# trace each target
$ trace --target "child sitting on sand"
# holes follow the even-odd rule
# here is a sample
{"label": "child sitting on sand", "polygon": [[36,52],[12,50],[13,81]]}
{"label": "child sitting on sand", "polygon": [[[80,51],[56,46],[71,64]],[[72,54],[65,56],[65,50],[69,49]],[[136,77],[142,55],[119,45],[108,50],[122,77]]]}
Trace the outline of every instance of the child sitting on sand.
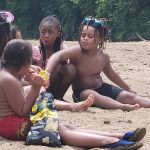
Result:
{"label": "child sitting on sand", "polygon": [[[29,114],[33,105],[34,105],[35,101],[39,94],[41,88],[45,83],[44,79],[40,75],[36,74],[32,77],[32,82],[29,91],[25,94],[19,80],[27,73],[29,68],[30,68],[32,56],[32,47],[30,43],[26,41],[20,39],[16,39],[10,41],[6,46],[3,53],[1,61],[0,80],[0,136],[13,140],[25,140],[28,132],[27,126],[29,121]],[[138,142],[143,138],[146,132],[146,128],[141,128],[137,129],[133,132],[128,132],[121,134],[117,133],[113,133],[103,132],[91,130],[81,129],[66,123],[59,122],[59,126],[58,130],[61,138],[62,143],[73,146],[88,148],[98,147],[107,148],[123,148],[127,150],[130,149],[138,149],[144,145]],[[95,97],[90,96],[91,101]],[[20,128],[24,126],[24,129]],[[21,124],[27,124],[26,125]]]}
{"label": "child sitting on sand", "polygon": [[[14,17],[10,12],[6,11],[0,11],[0,58],[3,52],[4,48],[6,45],[13,37],[14,35],[14,38],[18,38],[13,34],[15,34],[17,30],[18,31],[17,29],[13,29],[14,31],[11,30],[12,28],[11,22],[14,20]],[[68,103],[64,101],[65,102],[61,101],[55,100],[56,105],[58,110],[67,110],[73,112],[79,112],[87,110],[93,103],[94,102],[89,99],[85,100],[87,101],[76,103]],[[31,71],[34,73],[36,72],[34,70],[38,71],[37,72],[41,70],[41,68],[37,66],[31,65],[30,67],[31,67],[35,69]],[[23,81],[21,81],[22,86],[24,86],[24,89],[26,90],[29,88],[25,85],[29,85],[29,82]]]}
{"label": "child sitting on sand", "polygon": [[[90,94],[94,95],[95,99],[94,106],[102,108],[111,109],[121,109],[127,111],[135,110],[141,107],[150,108],[150,99],[144,98],[139,96],[135,94],[132,90],[112,68],[109,55],[104,51],[104,41],[107,35],[107,27],[106,20],[102,18],[98,19],[91,17],[85,17],[80,27],[80,37],[78,46],[74,46],[62,51],[60,51],[54,54],[49,58],[48,63],[46,67],[46,71],[52,74],[55,67],[59,62],[70,58],[70,62],[76,67],[76,75],[73,81],[72,85],[74,101],[78,102],[86,98]],[[103,82],[101,75],[102,71],[112,82],[119,86],[119,87]]]}
{"label": "child sitting on sand", "polygon": [[[39,46],[34,46],[33,49],[33,63],[34,65],[38,65],[42,68],[45,68],[48,58],[51,57],[52,54],[58,51],[65,49],[66,47],[64,44],[62,33],[62,29],[59,20],[54,16],[46,16],[41,22],[39,26],[39,36],[40,34]],[[62,100],[63,100],[64,95],[67,90],[71,84],[73,77],[74,79],[75,72],[75,68],[70,62],[69,64],[66,60],[64,61],[59,63],[55,68],[53,75],[51,75],[50,81],[51,83],[48,89],[46,90],[52,93],[55,99]]]}

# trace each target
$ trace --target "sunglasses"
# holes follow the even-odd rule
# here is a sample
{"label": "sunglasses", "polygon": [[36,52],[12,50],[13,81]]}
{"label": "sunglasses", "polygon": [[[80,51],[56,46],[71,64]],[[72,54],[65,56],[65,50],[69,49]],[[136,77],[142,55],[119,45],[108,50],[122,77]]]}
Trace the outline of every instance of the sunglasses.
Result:
{"label": "sunglasses", "polygon": [[85,17],[82,22],[82,25],[92,26],[93,27],[100,31],[102,28],[107,29],[107,20],[104,18],[99,18],[89,17]]}
{"label": "sunglasses", "polygon": [[0,11],[0,19],[1,17],[3,21],[1,23],[0,21],[0,25],[2,25],[6,23],[11,23],[14,19],[14,17],[10,12],[6,11]]}

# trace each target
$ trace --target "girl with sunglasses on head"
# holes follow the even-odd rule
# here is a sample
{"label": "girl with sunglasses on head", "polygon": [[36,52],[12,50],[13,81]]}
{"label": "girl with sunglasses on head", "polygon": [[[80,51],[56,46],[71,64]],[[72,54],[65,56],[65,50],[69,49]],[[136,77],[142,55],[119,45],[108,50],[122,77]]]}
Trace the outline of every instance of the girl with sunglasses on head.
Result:
{"label": "girl with sunglasses on head", "polygon": [[6,45],[11,39],[11,23],[14,19],[14,17],[10,12],[6,11],[0,11],[0,56],[1,58],[4,48]]}
{"label": "girl with sunglasses on head", "polygon": [[[104,50],[104,42],[107,38],[107,20],[103,18],[98,19],[91,17],[86,17],[83,21],[80,27],[80,32],[79,45],[77,46],[71,47],[63,51],[59,51],[49,58],[47,66],[46,71],[52,74],[55,67],[58,62],[63,60],[70,59],[70,61],[76,68],[76,75],[72,85],[74,102],[78,102],[86,98],[89,94],[93,94],[95,98],[94,106],[106,109],[121,109],[125,111],[137,110],[141,107],[150,108],[150,99],[144,98],[137,95],[134,92],[113,69],[110,62],[110,58],[108,54]],[[112,82],[119,86],[119,87],[106,83],[102,80],[101,75],[102,71]]]}

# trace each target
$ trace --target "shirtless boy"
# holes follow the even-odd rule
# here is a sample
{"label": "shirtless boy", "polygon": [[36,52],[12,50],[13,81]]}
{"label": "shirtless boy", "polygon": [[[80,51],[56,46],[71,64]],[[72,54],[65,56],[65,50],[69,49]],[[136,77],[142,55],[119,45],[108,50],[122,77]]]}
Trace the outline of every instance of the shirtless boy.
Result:
{"label": "shirtless boy", "polygon": [[[107,28],[105,19],[98,19],[91,17],[86,17],[83,21],[80,27],[80,34],[79,45],[71,47],[63,51],[60,51],[53,55],[49,58],[48,63],[46,69],[50,74],[52,74],[56,65],[61,61],[68,59],[70,59],[70,61],[76,68],[76,76],[72,84],[73,93],[75,102],[81,101],[81,99],[86,99],[89,94],[93,94],[95,98],[94,106],[102,108],[116,109],[120,109],[128,111],[138,109],[141,107],[150,108],[150,100],[146,98],[141,97],[135,94],[132,90],[113,69],[111,65],[109,56],[104,50],[104,41],[107,35]],[[114,83],[120,87],[114,86],[103,82],[103,81],[100,75],[102,72]]]}

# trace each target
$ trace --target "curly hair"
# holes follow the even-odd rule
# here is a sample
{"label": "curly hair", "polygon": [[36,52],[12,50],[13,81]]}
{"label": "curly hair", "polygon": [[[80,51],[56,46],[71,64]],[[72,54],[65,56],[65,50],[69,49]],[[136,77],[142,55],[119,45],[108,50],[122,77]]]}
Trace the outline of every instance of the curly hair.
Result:
{"label": "curly hair", "polygon": [[87,29],[89,25],[90,26],[94,28],[95,28],[94,34],[96,38],[96,34],[98,34],[102,41],[99,45],[99,49],[103,48],[104,46],[104,42],[107,40],[108,36],[107,20],[104,18],[95,18],[91,16],[87,17],[85,17],[82,22],[79,28],[79,33],[80,37],[79,38],[81,37],[81,34],[84,26],[87,26]]}
{"label": "curly hair", "polygon": [[7,43],[6,48],[5,46],[4,50],[1,60],[1,67],[4,68],[15,68],[16,70],[20,70],[22,67],[28,64],[31,64],[32,56],[32,46],[30,42],[20,39],[14,39]]}

